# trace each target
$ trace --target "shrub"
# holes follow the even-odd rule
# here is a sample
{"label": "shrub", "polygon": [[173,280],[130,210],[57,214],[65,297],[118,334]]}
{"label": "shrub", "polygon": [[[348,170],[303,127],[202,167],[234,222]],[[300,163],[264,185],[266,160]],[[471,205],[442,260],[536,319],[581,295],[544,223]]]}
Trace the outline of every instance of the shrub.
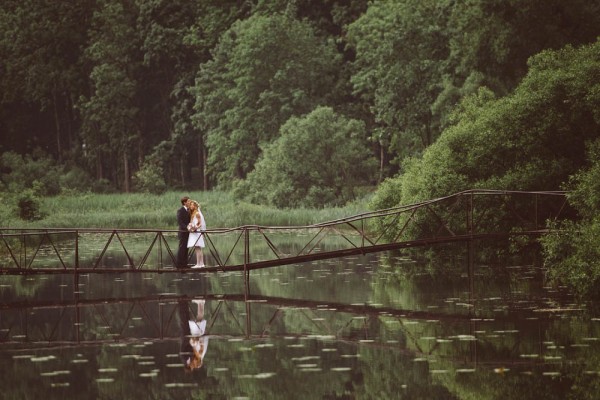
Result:
{"label": "shrub", "polygon": [[62,172],[62,168],[56,165],[53,159],[47,156],[39,151],[35,151],[33,155],[22,156],[14,152],[6,152],[0,156],[0,167],[4,173],[1,178],[8,190],[13,193],[19,193],[26,189],[34,189],[40,195],[55,195],[60,192],[59,179]]}
{"label": "shrub", "polygon": [[569,201],[577,210],[582,218],[578,221],[569,221],[554,225],[556,232],[541,238],[544,252],[544,262],[549,271],[549,275],[553,282],[568,285],[582,295],[587,296],[598,296],[600,287],[600,234],[600,178],[600,138],[590,145],[588,152],[588,158],[592,164],[571,177],[568,187],[571,191],[569,195]]}
{"label": "shrub", "polygon": [[59,181],[61,192],[65,193],[72,192],[70,193],[85,192],[92,188],[92,179],[88,173],[84,170],[78,167],[73,167],[65,173],[61,175]]}
{"label": "shrub", "polygon": [[246,181],[238,183],[235,187],[235,196],[246,198],[255,203],[268,204],[280,207],[314,207],[339,206],[358,198],[356,188],[369,184],[376,174],[376,162],[366,143],[366,130],[363,122],[348,118],[335,112],[330,107],[320,107],[302,118],[292,117],[281,128],[281,136],[264,149],[263,156],[256,165],[255,170],[249,174]]}
{"label": "shrub", "polygon": [[31,221],[35,220],[42,219],[42,215],[40,211],[40,200],[35,194],[33,190],[26,190],[19,196],[17,200],[18,214],[22,220]]}
{"label": "shrub", "polygon": [[94,193],[101,193],[105,194],[116,193],[117,191],[113,184],[107,179],[104,178],[96,180],[92,185],[91,188]]}
{"label": "shrub", "polygon": [[161,166],[152,162],[145,162],[140,169],[135,174],[133,179],[134,187],[138,191],[155,194],[161,194],[165,192],[167,188],[163,175],[163,170]]}

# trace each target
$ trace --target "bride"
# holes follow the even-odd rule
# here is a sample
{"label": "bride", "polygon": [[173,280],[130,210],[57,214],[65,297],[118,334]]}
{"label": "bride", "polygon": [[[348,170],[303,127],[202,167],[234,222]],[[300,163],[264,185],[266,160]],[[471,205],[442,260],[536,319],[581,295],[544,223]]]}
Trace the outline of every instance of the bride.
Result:
{"label": "bride", "polygon": [[204,217],[200,210],[200,206],[198,202],[194,200],[190,200],[190,222],[188,226],[188,231],[190,232],[187,245],[188,248],[194,247],[196,256],[196,265],[192,266],[192,268],[200,268],[204,267],[203,254],[203,249],[205,245],[203,233],[206,229],[206,225]]}

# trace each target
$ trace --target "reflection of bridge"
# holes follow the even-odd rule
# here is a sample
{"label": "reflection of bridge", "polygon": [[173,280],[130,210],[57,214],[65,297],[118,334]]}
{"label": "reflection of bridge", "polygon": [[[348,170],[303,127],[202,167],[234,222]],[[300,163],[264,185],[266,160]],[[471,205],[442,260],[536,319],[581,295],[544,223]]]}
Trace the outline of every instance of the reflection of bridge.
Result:
{"label": "reflection of bridge", "polygon": [[[191,306],[193,297],[174,295],[158,295],[136,298],[118,298],[64,301],[24,301],[0,305],[0,344],[20,345],[27,344],[85,344],[127,340],[141,338],[162,339],[181,336],[181,330],[176,321],[178,309],[177,305],[181,303]],[[270,336],[271,327],[276,319],[286,310],[295,310],[304,313],[311,327],[318,328],[320,335],[342,340],[341,331],[357,319],[369,318],[388,317],[414,320],[464,322],[473,319],[469,314],[449,314],[360,305],[239,294],[235,295],[206,295],[201,298],[208,304],[217,304],[212,311],[207,324],[207,335],[242,336],[248,339]],[[342,322],[342,329],[331,330],[332,323],[320,325],[314,315],[306,315],[314,312],[336,314],[350,314],[349,319]],[[215,322],[224,313],[229,321],[227,327],[215,327]],[[260,322],[259,312],[252,313],[252,305],[260,308],[262,318]],[[260,328],[252,329],[259,322]],[[293,332],[284,332],[293,336]]]}
{"label": "reflection of bridge", "polygon": [[[249,271],[254,269],[412,247],[486,238],[504,238],[514,235],[539,235],[545,233],[545,220],[562,218],[566,203],[565,192],[530,192],[471,190],[445,197],[410,205],[372,212],[314,225],[290,227],[243,226],[238,228],[209,230],[205,232],[207,267],[201,272],[222,271]],[[23,229],[0,229],[0,274],[136,272],[182,272],[172,268],[177,245],[176,231],[129,229]]]}
{"label": "reflection of bridge", "polygon": [[[279,338],[306,338],[388,348],[418,356],[433,356],[452,360],[444,351],[437,355],[440,344],[449,340],[436,341],[428,347],[408,327],[410,321],[434,324],[445,327],[453,337],[467,338],[468,350],[453,361],[473,363],[480,365],[507,365],[539,363],[544,360],[523,360],[518,357],[518,348],[514,348],[514,358],[488,360],[478,355],[477,347],[490,344],[482,337],[475,338],[474,332],[484,324],[498,324],[502,326],[511,321],[502,315],[489,319],[475,316],[472,311],[462,314],[405,310],[390,307],[324,302],[310,300],[236,294],[232,295],[206,295],[201,297],[207,304],[207,335],[213,338],[255,340]],[[135,298],[116,298],[64,301],[23,301],[0,305],[0,349],[6,345],[11,351],[76,346],[93,346],[106,344],[172,340],[182,339],[182,332],[179,323],[182,304],[194,316],[194,311],[191,303],[194,297],[174,295],[157,295]],[[277,319],[288,312],[299,314],[292,328],[277,326]],[[394,332],[388,331],[389,322],[396,322]],[[544,324],[543,319],[536,319],[535,324]],[[464,335],[466,329],[470,334]],[[447,323],[438,325],[440,321]]]}

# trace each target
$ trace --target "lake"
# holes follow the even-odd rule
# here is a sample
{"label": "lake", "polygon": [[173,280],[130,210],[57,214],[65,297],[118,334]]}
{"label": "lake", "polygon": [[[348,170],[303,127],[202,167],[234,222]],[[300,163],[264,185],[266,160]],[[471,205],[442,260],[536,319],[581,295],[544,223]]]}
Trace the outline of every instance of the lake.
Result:
{"label": "lake", "polygon": [[[444,246],[448,254],[432,264],[429,247],[406,252],[386,252],[303,263],[252,271],[247,291],[243,272],[132,273],[61,275],[0,276],[0,350],[2,398],[87,399],[418,399],[595,399],[600,391],[600,312],[595,304],[576,301],[565,289],[546,286],[544,271],[531,255],[505,257],[491,265],[476,263],[470,277],[462,243]],[[109,249],[106,259],[122,265],[121,253]],[[205,334],[191,337],[194,326]],[[200,357],[195,356],[191,346],[196,346]]]}

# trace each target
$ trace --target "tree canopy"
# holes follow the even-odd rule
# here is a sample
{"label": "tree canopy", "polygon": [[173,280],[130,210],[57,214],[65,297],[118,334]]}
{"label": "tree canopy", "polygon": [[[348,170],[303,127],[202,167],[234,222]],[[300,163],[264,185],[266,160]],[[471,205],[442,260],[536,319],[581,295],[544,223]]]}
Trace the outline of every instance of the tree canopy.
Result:
{"label": "tree canopy", "polygon": [[331,107],[319,107],[306,116],[290,118],[281,128],[281,135],[264,149],[262,158],[257,162],[256,167],[236,189],[238,196],[259,203],[265,203],[281,207],[313,207],[342,205],[351,200],[355,199],[360,187],[369,183],[376,169],[376,160],[365,144],[365,127],[362,121],[347,118],[334,112]]}
{"label": "tree canopy", "polygon": [[584,164],[586,142],[593,140],[600,134],[598,83],[600,42],[577,49],[569,46],[559,51],[545,51],[531,59],[529,72],[520,85],[508,96],[497,98],[487,89],[482,89],[476,94],[464,100],[453,116],[454,123],[443,132],[438,141],[427,149],[422,158],[414,158],[407,162],[406,172],[402,177],[402,204],[409,204],[416,201],[433,198],[471,188],[519,190],[555,190]]}
{"label": "tree canopy", "polygon": [[227,187],[235,177],[242,179],[253,169],[260,154],[260,146],[273,141],[277,136],[279,129],[291,116],[305,114],[321,103],[326,105],[334,88],[340,58],[332,42],[316,35],[311,25],[282,14],[270,16],[255,15],[246,20],[235,23],[222,37],[214,51],[214,59],[201,66],[194,91],[196,98],[196,112],[194,119],[199,129],[206,134],[209,153],[209,166],[216,176],[217,182]]}
{"label": "tree canopy", "polygon": [[[448,128],[455,130],[457,106],[495,97],[499,113],[528,71],[527,59],[543,51],[593,43],[600,32],[600,1],[474,0],[466,2],[401,0],[261,1],[215,0],[188,1],[178,0],[78,0],[66,3],[6,0],[0,6],[0,151],[48,158],[76,175],[88,174],[82,182],[103,182],[89,189],[128,191],[172,188],[209,189],[216,186],[227,187],[252,175],[265,150],[281,136],[289,119],[306,116],[320,107],[330,107],[335,115],[364,123],[363,147],[379,160],[379,169],[366,184],[375,185],[384,179],[404,173],[411,163],[404,160],[421,157]],[[528,133],[532,141],[545,129],[543,121],[534,121],[539,130]],[[574,153],[581,153],[580,141],[574,140]],[[546,169],[543,158],[552,152],[535,155]],[[461,101],[474,93],[479,100]],[[559,159],[554,168],[564,168]]]}

